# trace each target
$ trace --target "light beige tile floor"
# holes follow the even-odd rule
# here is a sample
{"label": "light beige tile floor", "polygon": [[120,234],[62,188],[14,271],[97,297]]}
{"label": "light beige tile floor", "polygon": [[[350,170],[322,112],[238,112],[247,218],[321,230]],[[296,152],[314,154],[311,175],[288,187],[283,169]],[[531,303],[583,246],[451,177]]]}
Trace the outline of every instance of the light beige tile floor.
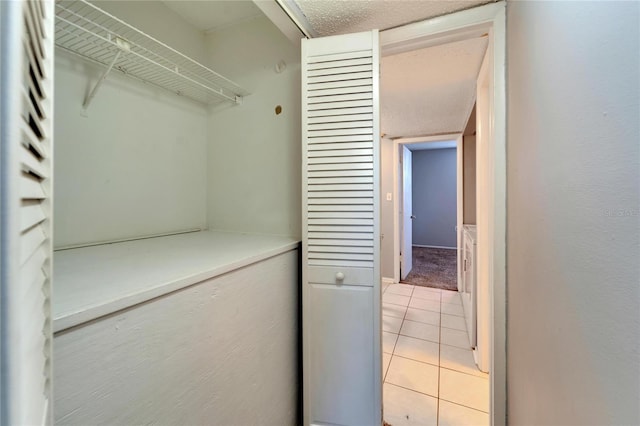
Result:
{"label": "light beige tile floor", "polygon": [[473,359],[473,354],[469,345],[460,296],[457,292],[399,284],[384,285],[383,304],[383,335],[384,419],[392,426],[421,426],[438,425],[463,426],[467,425],[482,426],[489,424],[489,384],[488,375],[478,370]]}

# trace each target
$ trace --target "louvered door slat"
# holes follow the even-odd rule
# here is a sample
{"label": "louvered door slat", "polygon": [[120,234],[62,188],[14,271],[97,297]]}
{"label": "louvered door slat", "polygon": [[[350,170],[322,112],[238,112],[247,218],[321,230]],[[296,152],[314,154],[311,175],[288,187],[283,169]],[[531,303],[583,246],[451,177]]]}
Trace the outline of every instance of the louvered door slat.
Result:
{"label": "louvered door slat", "polygon": [[0,135],[3,154],[0,158],[0,203],[3,207],[0,225],[0,271],[0,285],[3,310],[2,344],[11,343],[3,349],[0,412],[0,424],[51,425],[51,320],[52,208],[52,185],[51,168],[53,102],[49,95],[53,93],[53,67],[54,1],[16,0],[1,3],[0,8],[0,21],[3,22],[0,69],[3,104],[0,113],[3,130]]}
{"label": "louvered door slat", "polygon": [[371,58],[371,50],[363,50],[361,51],[351,51],[342,53],[328,54],[319,55],[315,56],[311,56],[307,58],[307,63],[309,66],[314,65],[320,63],[330,63],[338,61],[348,60],[358,58]]}
{"label": "louvered door slat", "polygon": [[339,74],[355,74],[363,72],[371,72],[372,68],[371,64],[361,65],[348,66],[344,66],[339,63],[335,63],[333,67],[328,67],[323,69],[309,70],[308,72],[308,76],[311,80],[315,77],[322,77]]}
{"label": "louvered door slat", "polygon": [[[37,281],[41,275],[45,275],[41,266],[47,261],[48,254],[46,248],[40,246],[31,256],[26,259],[26,261],[21,263],[20,270],[20,282],[22,287],[31,289],[31,285]],[[35,291],[40,291],[37,287]],[[44,282],[41,279],[40,282]]]}
{"label": "louvered door slat", "polygon": [[356,254],[348,253],[344,251],[337,253],[326,253],[314,251],[310,251],[309,257],[310,259],[325,260],[333,260],[342,261],[346,260],[353,261],[373,261],[373,254]]}
{"label": "louvered door slat", "polygon": [[354,121],[332,122],[326,122],[314,124],[309,124],[309,131],[324,130],[338,130],[342,129],[355,128],[369,127],[373,124],[371,120],[363,120],[361,121]]}
{"label": "louvered door slat", "polygon": [[339,218],[343,219],[350,218],[360,218],[373,219],[373,213],[369,211],[357,211],[353,212],[337,211],[333,208],[332,211],[324,212],[316,212],[310,211],[308,215],[309,219],[320,218]]}
{"label": "louvered door slat", "polygon": [[22,242],[20,252],[20,262],[23,263],[32,255],[33,255],[46,239],[46,237],[43,231],[40,227],[36,227],[24,232],[21,237]]}
{"label": "louvered door slat", "polygon": [[309,111],[324,110],[329,110],[335,108],[351,108],[368,107],[372,105],[372,99],[360,99],[358,100],[344,101],[335,103],[329,102],[316,103],[308,106]]}
{"label": "louvered door slat", "polygon": [[307,234],[309,242],[316,241],[323,239],[343,239],[357,241],[373,241],[371,235],[362,233],[336,232],[321,232],[309,231]]}
{"label": "louvered door slat", "polygon": [[28,65],[31,67],[35,74],[35,78],[38,80],[42,80],[44,72],[43,68],[37,58],[34,47],[26,34],[23,43],[25,54],[27,55]]}
{"label": "louvered door slat", "polygon": [[309,77],[309,84],[313,87],[314,84],[330,82],[356,80],[361,79],[372,78],[374,74],[370,71],[362,71],[357,73],[345,74],[339,74],[321,75]]}
{"label": "louvered door slat", "polygon": [[317,245],[311,253],[339,253],[362,254],[366,254],[373,255],[373,247],[347,246],[339,246],[321,245]]}
{"label": "louvered door slat", "polygon": [[324,117],[312,117],[308,118],[308,124],[327,123],[347,122],[356,121],[369,121],[373,120],[373,114],[369,113],[365,113],[361,114],[346,114],[342,115],[330,116],[330,118]]}
{"label": "louvered door slat", "polygon": [[351,176],[347,177],[339,177],[334,176],[330,177],[323,177],[325,178],[317,177],[309,177],[309,185],[330,184],[342,184],[365,183],[373,183],[373,176],[355,177]]}
{"label": "louvered door slat", "polygon": [[363,233],[368,233],[368,234],[373,232],[373,225],[368,226],[366,225],[349,225],[345,224],[333,225],[313,225],[309,220],[308,225],[309,231],[318,232],[340,232]]}
{"label": "louvered door slat", "polygon": [[333,213],[348,212],[367,212],[367,214],[373,214],[370,206],[366,204],[363,205],[359,204],[346,204],[340,205],[322,204],[318,205],[314,204],[309,204],[308,207],[309,215],[314,214],[314,212],[329,212]]}
{"label": "louvered door slat", "polygon": [[332,167],[336,167],[341,163],[345,163],[349,164],[356,163],[363,163],[367,164],[367,168],[372,166],[373,156],[352,156],[350,157],[327,157],[309,158],[309,165],[324,165],[330,169]]}
{"label": "louvered door slat", "polygon": [[322,178],[327,177],[331,178],[348,177],[363,177],[373,176],[373,170],[368,170],[364,169],[362,170],[319,170],[309,171],[308,174],[309,178]]}
{"label": "louvered door slat", "polygon": [[335,267],[342,268],[372,268],[373,262],[364,260],[349,260],[327,259],[309,259],[309,266],[316,266]]}
{"label": "louvered door slat", "polygon": [[39,202],[35,202],[37,203],[29,205],[24,205],[21,209],[20,217],[21,221],[21,231],[24,231],[40,223],[46,219],[46,215]]}
{"label": "louvered door slat", "polygon": [[46,198],[46,195],[39,180],[33,176],[29,174],[23,173],[20,179],[20,186],[21,198],[31,200],[40,200]]}
{"label": "louvered door slat", "polygon": [[[45,78],[45,72],[43,63],[43,59],[39,52],[35,42],[31,36],[31,34],[35,33],[35,29],[29,29],[29,31],[23,35],[23,39],[24,47],[29,63],[33,68],[36,73],[36,78],[41,79]],[[26,20],[25,24],[27,28],[30,23]]]}
{"label": "louvered door slat", "polygon": [[328,68],[343,67],[359,65],[372,65],[372,58],[369,56],[364,56],[364,57],[352,59],[345,59],[341,60],[310,63],[308,66],[308,70],[312,71],[313,70],[326,69]]}
{"label": "louvered door slat", "polygon": [[317,239],[312,239],[313,244],[317,247],[313,249],[318,250],[323,246],[333,246],[346,247],[350,246],[365,247],[369,247],[373,248],[373,240],[359,239],[347,239],[343,238],[339,239],[335,238],[319,238]]}
{"label": "louvered door slat", "polygon": [[309,145],[309,152],[316,151],[331,150],[354,149],[369,149],[372,143],[369,142],[342,142],[338,143],[314,144]]}
{"label": "louvered door slat", "polygon": [[336,225],[340,226],[347,225],[362,226],[366,226],[373,225],[373,218],[369,219],[363,218],[345,218],[341,217],[327,218],[322,218],[310,217],[308,220],[309,225]]}
{"label": "louvered door slat", "polygon": [[[373,197],[362,197],[350,199],[348,198],[338,198],[324,197],[318,198],[308,197],[307,202],[310,209],[312,205],[372,205],[373,205]],[[371,209],[373,210],[373,206]]]}
{"label": "louvered door slat", "polygon": [[23,106],[23,117],[28,124],[36,138],[40,140],[47,136],[42,122],[42,119],[37,113],[34,106],[29,98],[27,93],[23,92],[22,100]]}
{"label": "louvered door slat", "polygon": [[[36,49],[37,56],[39,61],[45,58],[45,54],[43,44],[43,33],[42,20],[38,9],[34,5],[35,1],[27,1],[28,13],[25,13],[25,20],[30,33],[33,44]],[[46,74],[42,75],[46,77]]]}
{"label": "louvered door slat", "polygon": [[[373,156],[373,148],[370,147],[370,143],[368,148],[350,149],[338,149],[332,150],[328,149],[313,151],[310,150],[308,154],[310,158],[325,158],[329,157],[362,156]],[[333,159],[328,159],[328,161],[333,161]]]}
{"label": "louvered door slat", "polygon": [[331,94],[336,94],[335,90],[342,90],[336,93],[348,93],[354,90],[358,90],[360,87],[364,86],[372,88],[373,78],[368,78],[345,80],[341,80],[325,82],[321,83],[317,82],[308,86],[307,95],[311,97],[317,96],[320,91],[330,90],[335,91]]}
{"label": "louvered door slat", "polygon": [[372,91],[372,87],[370,84],[362,85],[356,85],[348,84],[343,87],[333,88],[318,89],[307,92],[310,100],[314,100],[319,97],[329,96],[343,94],[366,93]]}
{"label": "louvered door slat", "polygon": [[345,191],[373,191],[373,184],[357,184],[347,183],[345,184],[331,184],[309,185],[309,191],[313,191],[314,193],[319,192],[326,193],[324,192]]}
{"label": "louvered door slat", "polygon": [[[309,191],[308,195],[309,199],[332,199],[336,198],[352,199],[351,202],[356,202],[358,198],[364,198],[369,199],[373,198],[373,190],[369,191],[320,191],[322,192]],[[319,201],[322,202],[322,200]]]}
{"label": "louvered door slat", "polygon": [[[307,140],[307,144],[308,146],[320,144],[331,143],[356,142],[370,142],[374,139],[372,134],[361,134],[359,135],[351,135],[329,136],[318,137],[316,136]],[[317,147],[317,149],[322,149],[322,147]]]}
{"label": "louvered door slat", "polygon": [[28,172],[42,179],[46,177],[44,167],[40,161],[35,157],[33,153],[29,151],[28,147],[23,144],[19,151],[20,161],[21,167],[23,172]]}

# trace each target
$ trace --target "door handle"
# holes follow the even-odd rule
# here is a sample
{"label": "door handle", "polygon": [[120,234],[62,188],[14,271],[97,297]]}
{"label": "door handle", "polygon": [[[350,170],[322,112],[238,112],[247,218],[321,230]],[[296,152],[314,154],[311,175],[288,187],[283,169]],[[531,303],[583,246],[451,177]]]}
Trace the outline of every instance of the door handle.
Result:
{"label": "door handle", "polygon": [[411,215],[410,218],[412,219],[416,219],[416,216],[415,215]]}

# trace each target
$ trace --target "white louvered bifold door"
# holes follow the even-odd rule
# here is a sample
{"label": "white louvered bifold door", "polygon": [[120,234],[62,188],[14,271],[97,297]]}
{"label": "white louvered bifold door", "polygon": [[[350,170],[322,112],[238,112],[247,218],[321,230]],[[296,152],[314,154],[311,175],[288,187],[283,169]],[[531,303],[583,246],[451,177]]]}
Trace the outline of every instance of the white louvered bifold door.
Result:
{"label": "white louvered bifold door", "polygon": [[51,424],[51,350],[52,338],[50,318],[52,251],[52,196],[53,35],[54,22],[53,1],[0,1],[1,58],[0,69],[1,98],[0,159],[0,228],[1,354],[1,424],[14,425],[28,425]]}
{"label": "white louvered bifold door", "polygon": [[304,40],[302,48],[303,214],[303,351],[304,425],[381,425],[381,365],[379,231],[379,45],[377,31],[362,33]]}

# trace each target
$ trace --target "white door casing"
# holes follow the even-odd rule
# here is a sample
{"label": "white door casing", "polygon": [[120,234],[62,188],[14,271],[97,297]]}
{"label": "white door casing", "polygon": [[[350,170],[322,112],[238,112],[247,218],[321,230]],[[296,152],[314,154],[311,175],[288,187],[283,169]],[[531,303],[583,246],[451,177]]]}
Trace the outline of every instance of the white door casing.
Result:
{"label": "white door casing", "polygon": [[412,268],[412,228],[413,220],[412,195],[412,153],[407,147],[402,145],[402,195],[403,203],[402,225],[403,229],[402,234],[401,278],[405,280]]}
{"label": "white door casing", "polygon": [[[477,122],[476,148],[477,152],[476,161],[477,202],[476,209],[477,227],[476,292],[475,308],[476,318],[476,353],[477,363],[480,370],[486,372],[490,372],[490,352],[491,338],[490,333],[491,287],[494,265],[492,264],[494,245],[492,232],[495,208],[494,206],[496,193],[492,190],[494,179],[494,161],[492,149],[494,135],[491,126],[491,120],[493,83],[491,79],[493,72],[493,66],[490,60],[492,53],[492,44],[490,43],[482,63],[477,80],[476,88]],[[491,30],[488,37],[492,37]]]}
{"label": "white door casing", "polygon": [[54,2],[50,1],[0,1],[0,89],[0,151],[0,313],[1,376],[0,383],[0,423],[22,425],[51,424],[51,345],[52,341],[51,318],[52,233],[53,75]]}
{"label": "white door casing", "polygon": [[375,31],[306,40],[302,44],[303,225],[302,274],[303,314],[303,416],[305,425],[378,425],[382,423],[380,236],[379,209],[380,192],[379,183],[379,33]]}

